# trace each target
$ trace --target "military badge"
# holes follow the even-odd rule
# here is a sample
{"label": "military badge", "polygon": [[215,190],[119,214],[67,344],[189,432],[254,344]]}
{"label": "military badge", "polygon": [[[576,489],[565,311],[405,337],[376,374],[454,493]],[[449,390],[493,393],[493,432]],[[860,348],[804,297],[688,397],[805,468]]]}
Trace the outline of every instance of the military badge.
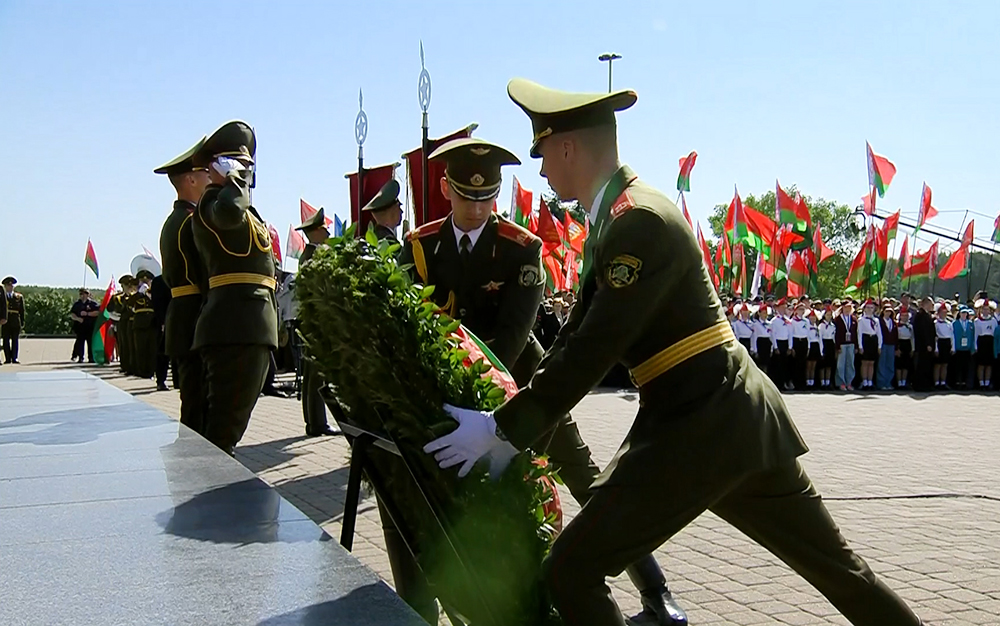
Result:
{"label": "military badge", "polygon": [[471,177],[470,181],[473,186],[481,186],[485,182],[485,178],[481,174],[477,173]]}
{"label": "military badge", "polygon": [[519,277],[519,284],[524,287],[532,287],[538,285],[539,275],[538,267],[531,265],[523,265],[520,270]]}
{"label": "military badge", "polygon": [[496,292],[500,290],[500,287],[505,283],[501,282],[492,281],[481,287],[488,292]]}
{"label": "military badge", "polygon": [[634,284],[638,278],[639,272],[642,266],[642,261],[630,255],[619,255],[612,260],[608,265],[606,272],[606,280],[609,285],[614,288],[621,288]]}

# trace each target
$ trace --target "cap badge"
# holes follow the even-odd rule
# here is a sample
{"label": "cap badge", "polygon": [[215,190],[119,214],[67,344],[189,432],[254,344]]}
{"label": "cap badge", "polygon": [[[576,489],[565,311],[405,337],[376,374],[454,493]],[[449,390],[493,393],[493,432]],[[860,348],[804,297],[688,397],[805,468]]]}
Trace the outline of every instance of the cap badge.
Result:
{"label": "cap badge", "polygon": [[477,187],[482,185],[485,181],[484,177],[480,174],[476,172],[470,179],[471,184]]}
{"label": "cap badge", "polygon": [[490,148],[482,147],[484,148],[471,148],[470,151],[473,155],[478,156],[484,156],[490,152]]}

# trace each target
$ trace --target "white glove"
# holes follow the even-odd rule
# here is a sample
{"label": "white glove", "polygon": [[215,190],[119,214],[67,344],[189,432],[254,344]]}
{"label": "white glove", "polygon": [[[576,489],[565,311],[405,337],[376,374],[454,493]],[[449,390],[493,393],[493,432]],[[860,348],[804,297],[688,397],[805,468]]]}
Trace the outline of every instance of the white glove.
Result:
{"label": "white glove", "polygon": [[502,474],[511,461],[520,451],[507,441],[501,441],[500,445],[493,448],[488,455],[490,465],[489,469],[491,480],[495,481],[499,479]]}
{"label": "white glove", "polygon": [[[423,449],[425,453],[435,453],[435,459],[443,470],[457,465],[461,465],[458,475],[465,478],[479,459],[491,455],[491,475],[494,470],[494,465],[505,467],[513,456],[504,446],[505,442],[496,436],[496,424],[492,413],[455,407],[446,404],[443,409],[458,422],[459,426],[454,431],[427,444]],[[495,458],[491,454],[497,450]],[[506,444],[510,448],[514,447]]]}
{"label": "white glove", "polygon": [[234,172],[241,175],[246,170],[246,166],[237,159],[221,156],[215,159],[211,164],[211,166],[216,172],[225,177]]}
{"label": "white glove", "polygon": [[145,283],[140,283],[139,287],[138,288],[138,292],[141,294],[145,294],[148,290],[148,285]]}

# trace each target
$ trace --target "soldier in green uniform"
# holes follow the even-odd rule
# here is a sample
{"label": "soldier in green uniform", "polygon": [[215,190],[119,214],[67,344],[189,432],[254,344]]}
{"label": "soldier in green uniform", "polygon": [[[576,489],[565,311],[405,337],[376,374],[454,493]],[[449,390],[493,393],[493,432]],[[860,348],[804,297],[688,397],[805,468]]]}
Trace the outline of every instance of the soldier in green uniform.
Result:
{"label": "soldier in green uniform", "polygon": [[140,378],[149,379],[155,375],[157,346],[157,330],[155,324],[155,318],[150,286],[154,277],[151,271],[144,269],[137,271],[136,278],[138,282],[136,293],[130,298],[129,307],[131,316],[130,327],[131,336],[130,347],[133,351],[133,375]]}
{"label": "soldier in green uniform", "polygon": [[[306,435],[310,437],[342,434],[338,431],[329,427],[326,411],[326,406],[320,392],[324,383],[312,361],[303,358],[302,365],[301,398]],[[320,245],[331,237],[326,227],[324,209],[320,208],[315,214],[301,224],[296,230],[301,230],[308,241],[299,260],[300,267],[308,263]]]}
{"label": "soldier in green uniform", "polygon": [[379,191],[372,200],[361,209],[364,212],[370,212],[373,219],[372,228],[374,229],[376,236],[380,241],[384,239],[394,243],[398,243],[395,231],[402,221],[402,208],[398,199],[400,188],[399,183],[394,179],[390,179]]}
{"label": "soldier in green uniform", "polygon": [[20,334],[24,326],[25,316],[24,300],[22,295],[13,289],[17,282],[13,276],[6,276],[2,282],[4,292],[1,297],[5,300],[6,314],[0,317],[5,317],[6,322],[0,329],[2,336],[4,359],[5,363],[18,365],[19,341]]}
{"label": "soldier in green uniform", "polygon": [[[500,146],[476,138],[458,139],[441,146],[428,158],[447,162],[441,185],[443,195],[451,200],[452,214],[408,233],[399,263],[413,264],[418,282],[435,286],[434,301],[487,343],[498,359],[508,367],[519,386],[527,384],[542,358],[542,349],[531,331],[544,292],[541,262],[541,239],[493,212],[493,205],[501,185],[501,166],[520,163],[516,156]],[[589,488],[600,472],[568,411],[537,449],[547,454],[576,500],[582,504],[590,497]],[[647,553],[626,569],[644,601],[641,622],[672,626],[686,625],[686,615],[674,602],[662,573],[652,556]],[[386,527],[387,544],[395,529]]]}
{"label": "soldier in green uniform", "polygon": [[136,284],[135,278],[128,274],[124,274],[119,281],[123,290],[115,306],[115,310],[120,315],[116,330],[117,344],[119,353],[120,369],[123,374],[130,376],[134,374],[132,336],[132,320],[131,303],[135,294]]}
{"label": "soldier in green uniform", "polygon": [[166,313],[164,347],[166,355],[172,359],[177,375],[177,386],[181,401],[180,422],[196,432],[204,433],[205,396],[201,355],[193,348],[195,330],[203,299],[200,285],[204,282],[202,261],[196,249],[192,227],[194,211],[210,180],[206,168],[194,165],[194,157],[203,147],[208,137],[203,137],[193,147],[155,170],[155,174],[166,174],[177,195],[172,209],[161,229],[159,246],[162,260],[162,277],[171,294]]}
{"label": "soldier in green uniform", "polygon": [[192,221],[195,246],[206,270],[200,287],[206,297],[195,328],[193,348],[201,352],[206,388],[205,438],[230,455],[246,430],[268,371],[271,350],[277,347],[276,266],[269,232],[250,200],[256,140],[252,129],[244,121],[226,123],[209,137],[195,159],[195,165],[207,167],[211,181],[199,202]]}
{"label": "soldier in green uniform", "polygon": [[909,626],[921,623],[903,601],[878,579],[865,562],[849,548],[797,458],[807,451],[777,390],[733,336],[694,237],[683,215],[666,196],[644,183],[618,159],[615,111],[629,108],[638,98],[632,90],[605,94],[575,94],[551,90],[520,78],[509,83],[508,94],[531,118],[534,134],[531,155],[543,158],[541,172],[561,199],[578,199],[594,220],[586,246],[580,300],[528,386],[492,413],[450,408],[460,427],[426,447],[444,468],[461,464],[465,473],[483,455],[504,459],[510,451],[535,446],[555,424],[595,386],[616,362],[628,366],[640,392],[638,414],[617,455],[595,483],[591,500],[561,532],[543,566],[549,593],[567,626],[621,626],[625,623],[605,581],[637,558],[655,549],[709,509],[778,556],[815,586],[856,626]]}
{"label": "soldier in green uniform", "polygon": [[[6,298],[2,298],[0,301],[0,333],[4,332],[4,329],[6,325],[8,312],[8,303]],[[2,364],[2,360],[0,360],[0,364]]]}

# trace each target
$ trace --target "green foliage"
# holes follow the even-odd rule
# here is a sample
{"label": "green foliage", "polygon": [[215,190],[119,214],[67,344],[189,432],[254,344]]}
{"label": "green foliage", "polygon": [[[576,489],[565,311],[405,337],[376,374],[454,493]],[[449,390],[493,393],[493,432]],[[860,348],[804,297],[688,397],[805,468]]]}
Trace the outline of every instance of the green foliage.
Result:
{"label": "green foliage", "polygon": [[[856,232],[852,225],[852,216],[853,210],[849,205],[822,198],[813,198],[803,194],[803,197],[808,205],[813,223],[821,225],[822,236],[825,244],[837,253],[819,266],[818,291],[810,296],[822,298],[840,296],[844,291],[844,283],[851,263],[860,245],[863,234]],[[743,205],[751,207],[772,218],[775,214],[776,202],[775,190],[771,189],[759,196],[749,195],[743,201]],[[715,237],[722,237],[729,202],[715,206],[708,220]],[[756,263],[756,252],[748,249],[745,253],[747,265],[747,278],[748,284],[752,279],[752,271]],[[785,189],[792,197],[797,192],[796,186]],[[777,286],[782,295],[785,288],[783,281]]]}
{"label": "green foliage", "polygon": [[68,335],[71,331],[71,321],[68,316],[74,298],[56,289],[46,288],[34,288],[27,293],[21,292],[24,296],[25,314],[25,325],[24,332],[28,334],[49,335]]}
{"label": "green foliage", "polygon": [[[450,336],[459,322],[437,313],[434,305],[425,301],[434,288],[412,284],[405,267],[397,266],[394,256],[400,245],[377,241],[371,234],[355,240],[352,226],[342,237],[330,239],[300,271],[295,289],[300,305],[301,332],[308,357],[316,363],[331,391],[353,422],[368,430],[382,433],[396,443],[410,470],[391,454],[373,449],[369,478],[391,496],[401,519],[393,519],[416,548],[418,561],[442,602],[467,617],[472,624],[485,623],[487,611],[502,624],[533,626],[558,623],[542,589],[540,566],[555,534],[544,508],[553,495],[535,477],[551,473],[534,465],[529,454],[520,454],[496,483],[480,468],[461,481],[454,470],[439,470],[432,456],[421,452],[426,443],[455,429],[456,423],[442,410],[445,403],[487,411],[502,403],[504,394],[486,374],[490,366],[481,360],[467,367],[462,363],[469,353],[458,350],[458,341]],[[447,537],[438,532],[438,518],[448,527]],[[452,544],[462,557],[455,559]],[[425,494],[432,507],[424,505]]]}

